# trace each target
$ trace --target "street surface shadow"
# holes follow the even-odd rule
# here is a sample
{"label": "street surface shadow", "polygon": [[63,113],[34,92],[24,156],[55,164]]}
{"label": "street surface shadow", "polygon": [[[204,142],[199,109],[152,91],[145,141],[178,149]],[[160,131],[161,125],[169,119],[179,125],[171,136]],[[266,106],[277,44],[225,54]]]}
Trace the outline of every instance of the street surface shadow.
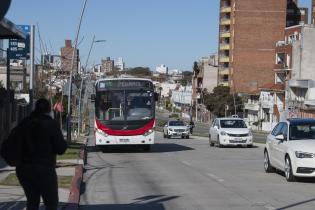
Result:
{"label": "street surface shadow", "polygon": [[[9,202],[0,202],[0,210],[9,210],[7,209],[14,210],[25,210],[26,208],[26,201],[11,201]],[[61,210],[66,209],[66,208],[68,204],[66,203],[59,203],[58,205],[58,209],[56,210]],[[42,203],[39,209],[40,210],[45,210],[45,208],[43,204]]]}
{"label": "street surface shadow", "polygon": [[192,150],[194,150],[193,148],[173,143],[159,143],[151,146],[151,150],[149,152],[147,151],[143,151],[142,147],[128,145],[120,146],[114,145],[103,147],[104,148],[97,146],[87,146],[87,152],[91,153],[92,152],[114,153],[159,153],[176,152]]}
{"label": "street surface shadow", "polygon": [[104,210],[102,209],[111,210],[164,210],[166,209],[162,203],[171,200],[176,199],[180,196],[172,196],[156,195],[152,195],[150,196],[146,196],[139,198],[133,199],[136,201],[135,202],[128,204],[95,204],[97,205],[90,204],[80,205],[80,210]]}
{"label": "street surface shadow", "polygon": [[[296,177],[296,180],[295,181],[299,183],[315,183],[315,178],[311,177]],[[285,181],[286,181],[285,178],[285,174],[284,172],[277,169],[276,169],[275,173],[281,176],[283,176],[284,180]],[[294,184],[294,183],[295,182],[291,183]]]}
{"label": "street surface shadow", "polygon": [[260,148],[258,146],[254,145],[252,147],[242,146],[238,146],[228,145],[230,146],[219,147],[215,146],[214,148],[223,149],[233,149],[237,148],[244,149],[249,149]]}

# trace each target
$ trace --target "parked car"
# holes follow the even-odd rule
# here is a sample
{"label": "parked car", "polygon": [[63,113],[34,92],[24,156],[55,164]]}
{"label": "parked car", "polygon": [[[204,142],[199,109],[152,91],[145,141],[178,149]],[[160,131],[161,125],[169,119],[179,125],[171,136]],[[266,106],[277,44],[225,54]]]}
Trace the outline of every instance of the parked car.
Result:
{"label": "parked car", "polygon": [[253,145],[253,138],[252,134],[250,130],[243,119],[231,117],[232,118],[219,118],[215,119],[209,130],[209,142],[210,146],[214,146],[215,144],[219,147],[227,146],[232,145],[238,146],[240,145],[250,147],[254,146]]}
{"label": "parked car", "polygon": [[164,135],[164,138],[179,137],[188,139],[189,137],[190,130],[189,126],[187,126],[184,122],[179,120],[175,121],[174,120],[172,121],[168,121],[168,122],[164,127],[163,131]]}
{"label": "parked car", "polygon": [[296,177],[315,177],[315,119],[288,119],[288,120],[279,122],[274,128],[271,133],[267,137],[267,139],[264,151],[264,168],[267,173],[273,172],[276,169],[283,171],[285,173],[285,177],[287,181],[295,181]]}

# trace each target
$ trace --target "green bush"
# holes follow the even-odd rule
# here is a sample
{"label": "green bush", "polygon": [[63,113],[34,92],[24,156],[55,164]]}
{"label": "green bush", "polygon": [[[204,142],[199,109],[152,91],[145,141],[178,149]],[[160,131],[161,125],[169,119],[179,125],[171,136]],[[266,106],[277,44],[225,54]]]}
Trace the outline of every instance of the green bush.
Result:
{"label": "green bush", "polygon": [[174,113],[170,115],[169,114],[169,118],[179,118],[179,114]]}

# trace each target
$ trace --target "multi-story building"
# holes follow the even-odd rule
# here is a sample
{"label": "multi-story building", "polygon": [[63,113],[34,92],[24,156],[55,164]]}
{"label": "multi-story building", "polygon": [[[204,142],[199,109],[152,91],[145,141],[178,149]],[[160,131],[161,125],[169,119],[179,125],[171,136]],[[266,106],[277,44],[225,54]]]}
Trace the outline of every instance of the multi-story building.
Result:
{"label": "multi-story building", "polygon": [[168,67],[166,65],[162,64],[160,66],[156,67],[156,72],[160,73],[161,74],[168,74]]}
{"label": "multi-story building", "polygon": [[109,58],[111,57],[107,57],[105,60],[103,59],[102,58],[101,65],[102,63],[101,68],[102,72],[106,73],[110,73],[113,72],[114,68],[114,61]]}
{"label": "multi-story building", "polygon": [[[284,31],[285,27],[297,24],[302,20],[307,23],[307,9],[297,7],[297,0],[267,0],[263,1],[259,0],[220,0],[220,11],[219,60],[218,85],[230,86],[232,91],[238,93],[249,93],[258,88],[270,83],[274,83],[274,51],[276,42],[284,37]],[[287,7],[290,14],[287,15]]]}
{"label": "multi-story building", "polygon": [[122,71],[125,69],[125,64],[122,57],[120,57],[116,59],[114,63],[115,67],[119,70]]}
{"label": "multi-story building", "polygon": [[78,48],[74,54],[74,58],[73,67],[72,66],[72,60],[74,49],[74,48],[72,45],[72,41],[70,40],[65,40],[65,46],[61,48],[61,71],[68,73],[71,71],[78,72],[79,68],[79,50]]}
{"label": "multi-story building", "polygon": [[315,0],[312,0],[312,10],[311,23],[314,24],[315,24]]}
{"label": "multi-story building", "polygon": [[291,78],[288,83],[288,86],[286,90],[287,99],[287,104],[289,111],[300,117],[310,116],[315,117],[315,71],[314,73],[315,65],[314,58],[315,50],[313,46],[315,45],[315,29],[314,25],[302,25],[301,28],[300,39],[293,42],[292,47],[292,69]]}
{"label": "multi-story building", "polygon": [[217,55],[212,55],[214,56],[206,57],[202,57],[198,62],[198,72],[193,72],[192,84],[193,94],[193,101],[197,101],[196,100],[201,98],[202,96],[202,91],[206,89],[208,92],[212,92],[215,86],[216,87],[217,85],[218,65],[217,61],[218,57]]}

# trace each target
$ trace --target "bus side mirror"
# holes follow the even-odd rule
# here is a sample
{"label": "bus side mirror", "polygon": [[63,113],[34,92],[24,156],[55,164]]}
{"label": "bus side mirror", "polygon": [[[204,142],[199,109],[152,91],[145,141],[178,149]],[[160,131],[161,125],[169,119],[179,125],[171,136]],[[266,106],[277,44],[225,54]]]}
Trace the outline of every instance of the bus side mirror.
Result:
{"label": "bus side mirror", "polygon": [[155,92],[154,95],[155,101],[158,101],[159,99],[159,94]]}

